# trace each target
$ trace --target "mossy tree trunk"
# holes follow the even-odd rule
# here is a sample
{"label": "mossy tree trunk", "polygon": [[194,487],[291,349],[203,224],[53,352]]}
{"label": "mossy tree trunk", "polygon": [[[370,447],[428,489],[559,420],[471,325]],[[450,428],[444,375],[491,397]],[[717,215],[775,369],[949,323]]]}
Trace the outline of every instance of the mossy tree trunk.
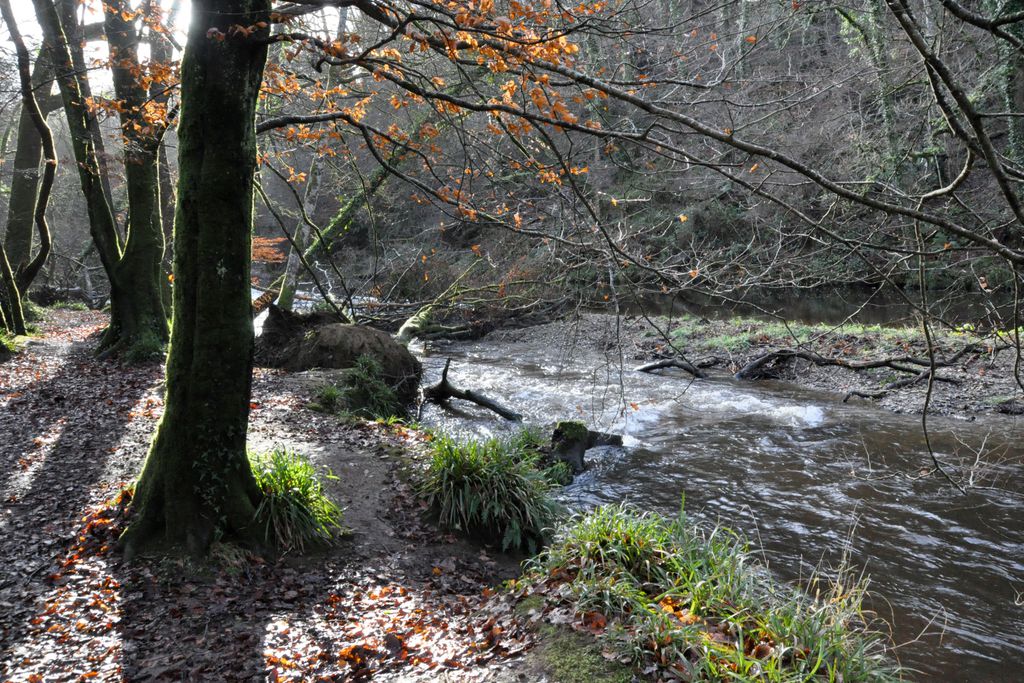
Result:
{"label": "mossy tree trunk", "polygon": [[[30,220],[27,250],[22,261],[12,268],[5,248],[0,250],[0,276],[0,287],[4,290],[0,298],[0,317],[5,328],[17,334],[25,334],[24,316],[21,307],[21,296],[46,262],[51,246],[50,232],[46,219],[46,209],[55,178],[57,159],[53,137],[46,121],[46,115],[40,108],[36,98],[29,52],[21,35],[9,0],[0,0],[0,12],[16,49],[19,82],[22,99],[22,113],[28,116],[45,162],[42,178],[38,177],[38,155],[35,160],[36,171],[31,188],[23,186],[22,191],[27,195],[31,194]],[[39,249],[35,256],[31,254],[31,224],[37,227],[39,235]]]}
{"label": "mossy tree trunk", "polygon": [[26,333],[25,322],[18,288],[4,247],[0,243],[0,327],[15,335],[22,335]]}
{"label": "mossy tree trunk", "polygon": [[[106,353],[129,351],[138,346],[147,351],[154,350],[168,339],[167,322],[160,291],[160,264],[164,245],[160,222],[157,152],[159,137],[154,131],[141,136],[132,126],[132,135],[126,138],[125,164],[129,203],[129,221],[124,236],[119,233],[110,202],[109,184],[101,163],[101,142],[96,118],[86,105],[92,94],[83,69],[76,65],[83,62],[74,0],[32,0],[47,44],[51,46],[51,59],[65,109],[81,185],[86,200],[90,233],[111,285],[111,322],[99,348]],[[106,12],[108,39],[115,50],[121,50],[118,60],[123,66],[114,69],[115,89],[120,99],[125,96],[125,76],[138,64],[133,45],[138,40],[133,26],[122,21],[120,13]],[[129,89],[141,92],[140,102],[145,99],[145,91],[134,84]],[[141,114],[137,104],[129,115],[136,120]],[[114,0],[107,0],[106,5],[122,4]],[[117,24],[128,25],[127,31]]]}
{"label": "mossy tree trunk", "polygon": [[251,231],[256,160],[255,111],[266,56],[265,29],[246,38],[226,36],[233,25],[251,26],[267,19],[271,0],[195,0],[192,5],[192,21],[181,69],[181,114],[179,126],[179,183],[174,235],[174,313],[167,369],[165,411],[136,488],[134,518],[123,539],[128,558],[149,542],[184,546],[194,554],[203,554],[220,534],[257,545],[264,539],[253,518],[261,496],[249,465],[245,448],[250,396],[253,346],[250,294]]}
{"label": "mossy tree trunk", "polygon": [[[1007,122],[1009,143],[1008,147],[1010,159],[1018,163],[1024,162],[1024,117],[1019,115],[1024,112],[1024,57],[1019,50],[1005,41],[1000,41],[999,45],[1000,55],[1004,62],[1001,69],[1004,103],[1007,112],[1017,114],[1008,117]],[[1013,15],[1024,11],[1024,0],[1009,0],[1001,5],[1001,15]],[[1006,25],[1005,30],[1017,40],[1024,39],[1024,23],[1017,22]]]}
{"label": "mossy tree trunk", "polygon": [[[10,190],[4,246],[12,271],[16,274],[31,262],[35,211],[41,174],[40,165],[43,160],[43,139],[27,106],[23,106],[18,120],[17,137]],[[45,46],[38,52],[32,71],[31,85],[43,119],[60,105],[60,99],[49,95],[53,79],[48,50]],[[19,290],[24,292],[32,282],[19,277]]]}
{"label": "mossy tree trunk", "polygon": [[128,207],[128,218],[123,249],[111,278],[112,318],[102,345],[116,349],[123,339],[143,350],[158,350],[168,337],[167,318],[163,304],[162,279],[162,261],[165,248],[160,191],[159,155],[160,144],[167,122],[158,118],[157,111],[147,108],[150,102],[148,90],[142,86],[138,76],[142,71],[138,55],[139,36],[134,22],[124,18],[133,16],[126,0],[105,0],[104,25],[110,49],[114,89],[121,106],[119,110],[121,130],[125,144],[124,160]]}

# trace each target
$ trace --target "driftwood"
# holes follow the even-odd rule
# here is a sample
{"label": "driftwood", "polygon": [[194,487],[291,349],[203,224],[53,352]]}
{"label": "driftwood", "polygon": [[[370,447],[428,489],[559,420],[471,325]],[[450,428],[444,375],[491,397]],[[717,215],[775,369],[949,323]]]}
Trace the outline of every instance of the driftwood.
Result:
{"label": "driftwood", "polygon": [[634,370],[638,372],[650,373],[656,370],[668,368],[678,368],[684,370],[695,378],[699,379],[703,379],[708,376],[700,367],[680,358],[668,358],[654,361],[638,366]]}
{"label": "driftwood", "polygon": [[[872,392],[857,390],[852,390],[847,393],[841,401],[844,403],[848,402],[850,398],[854,396],[867,399],[881,399],[893,391],[918,384],[928,379],[931,372],[929,368],[911,377],[905,378],[897,381],[878,391]],[[933,377],[935,381],[959,384],[959,380],[937,376]]]}
{"label": "driftwood", "polygon": [[469,390],[464,390],[454,386],[448,381],[448,376],[451,360],[450,357],[446,362],[441,379],[438,383],[423,389],[423,397],[425,401],[430,401],[442,405],[453,398],[467,401],[492,411],[509,421],[521,421],[523,416],[511,410],[486,397]]}
{"label": "driftwood", "polygon": [[[775,361],[797,358],[808,361],[820,366],[833,366],[856,370],[863,370],[887,367],[902,372],[911,373],[918,377],[922,372],[916,368],[929,368],[933,364],[927,359],[903,356],[861,361],[855,361],[826,357],[810,351],[795,349],[780,349],[763,355],[747,364],[735,374],[735,379],[757,379],[763,367]],[[950,367],[969,352],[980,353],[982,348],[975,344],[969,344],[948,359],[935,362],[935,367]]]}

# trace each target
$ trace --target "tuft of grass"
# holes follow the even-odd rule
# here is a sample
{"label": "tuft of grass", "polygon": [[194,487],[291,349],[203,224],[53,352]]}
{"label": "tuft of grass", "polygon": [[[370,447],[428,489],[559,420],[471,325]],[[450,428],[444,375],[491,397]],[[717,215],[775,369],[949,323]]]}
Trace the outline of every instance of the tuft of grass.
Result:
{"label": "tuft of grass", "polygon": [[22,312],[26,323],[42,321],[45,317],[45,309],[26,297],[22,301]]}
{"label": "tuft of grass", "polygon": [[[888,659],[886,641],[861,608],[867,582],[844,571],[832,583],[817,575],[806,592],[775,583],[764,567],[752,559],[748,543],[724,527],[705,527],[690,522],[682,510],[675,520],[618,505],[601,507],[577,516],[560,528],[548,550],[532,561],[526,578],[554,594],[568,597],[579,613],[601,612],[611,625],[607,633],[638,663],[657,662],[685,680],[718,680],[792,682],[809,680],[886,682],[899,680],[899,669]],[[552,578],[562,583],[552,591]]]}
{"label": "tuft of grass", "polygon": [[55,310],[82,311],[88,311],[89,309],[87,305],[80,301],[68,301],[63,300],[55,302],[47,308]]}
{"label": "tuft of grass", "polygon": [[[300,552],[311,546],[332,544],[344,529],[342,525],[342,510],[324,494],[320,476],[306,457],[284,446],[263,454],[250,454],[250,460],[256,480],[264,496],[255,518],[266,527],[266,540],[282,551],[296,550]],[[323,478],[335,479],[334,475],[327,471]]]}
{"label": "tuft of grass", "polygon": [[383,369],[379,362],[366,355],[359,357],[353,367],[346,371],[345,385],[342,390],[345,406],[351,414],[374,420],[405,416],[406,411],[395,390],[385,379]]}
{"label": "tuft of grass", "polygon": [[519,435],[520,442],[493,439],[460,443],[447,436],[440,436],[431,441],[432,456],[429,466],[418,485],[419,491],[436,515],[442,528],[461,531],[482,538],[501,538],[501,550],[524,549],[534,553],[543,540],[545,532],[556,520],[559,508],[550,495],[554,484],[546,472],[538,469],[539,454],[522,446],[533,437]]}
{"label": "tuft of grass", "polygon": [[314,392],[314,401],[309,404],[309,408],[320,412],[333,413],[339,410],[342,400],[342,391],[335,385],[328,383],[324,383],[316,388]]}

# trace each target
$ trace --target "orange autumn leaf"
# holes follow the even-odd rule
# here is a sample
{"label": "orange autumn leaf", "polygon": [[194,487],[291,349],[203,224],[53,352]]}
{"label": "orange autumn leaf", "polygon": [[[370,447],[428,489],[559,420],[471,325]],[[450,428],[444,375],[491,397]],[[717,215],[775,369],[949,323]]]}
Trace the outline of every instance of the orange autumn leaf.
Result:
{"label": "orange autumn leaf", "polygon": [[607,618],[602,613],[594,611],[585,613],[583,621],[585,626],[591,633],[596,634],[603,632],[607,625]]}
{"label": "orange autumn leaf", "polygon": [[257,262],[274,263],[279,263],[285,261],[286,255],[280,248],[281,243],[285,241],[285,237],[275,238],[254,237],[252,241],[252,260]]}

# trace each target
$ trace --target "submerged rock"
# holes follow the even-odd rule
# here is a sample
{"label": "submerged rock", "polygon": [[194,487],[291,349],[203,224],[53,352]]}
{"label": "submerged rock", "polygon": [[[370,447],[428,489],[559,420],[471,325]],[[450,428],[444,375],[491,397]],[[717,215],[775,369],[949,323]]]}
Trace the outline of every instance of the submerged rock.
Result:
{"label": "submerged rock", "polygon": [[1024,402],[1018,399],[1012,398],[996,404],[995,409],[998,412],[1003,414],[1015,416],[1024,415]]}

